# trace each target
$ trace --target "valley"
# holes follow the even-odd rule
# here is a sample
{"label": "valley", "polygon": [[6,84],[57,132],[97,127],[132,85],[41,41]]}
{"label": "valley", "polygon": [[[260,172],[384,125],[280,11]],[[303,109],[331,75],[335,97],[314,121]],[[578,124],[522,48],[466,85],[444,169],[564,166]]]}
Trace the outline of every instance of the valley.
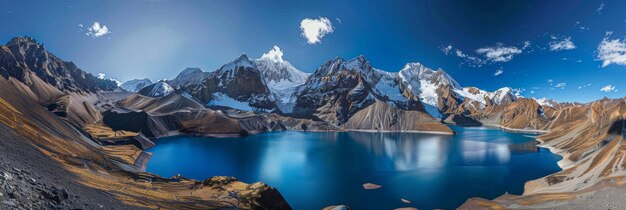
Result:
{"label": "valley", "polygon": [[[201,180],[186,178],[184,173],[167,178],[145,172],[153,153],[145,152],[160,142],[156,138],[187,136],[219,138],[232,137],[240,138],[282,131],[343,135],[355,132],[392,133],[450,136],[459,135],[450,126],[497,126],[505,130],[543,133],[537,137],[539,145],[563,157],[557,164],[563,170],[526,182],[521,196],[506,194],[492,200],[473,198],[463,204],[460,209],[493,208],[538,208],[569,201],[602,189],[624,185],[626,158],[625,133],[626,99],[602,99],[588,103],[560,103],[547,99],[524,98],[513,88],[503,87],[492,92],[473,87],[463,87],[442,69],[435,70],[418,63],[409,63],[396,73],[375,68],[363,55],[348,60],[338,57],[324,63],[311,73],[304,73],[280,57],[265,55],[253,60],[244,54],[213,71],[204,71],[198,68],[187,68],[172,80],[153,81],[142,79],[130,81],[118,86],[115,81],[99,78],[78,68],[74,63],[62,60],[46,50],[42,44],[29,37],[15,37],[0,49],[0,106],[3,135],[1,148],[10,152],[0,154],[1,159],[15,161],[1,167],[4,173],[24,164],[30,170],[55,171],[57,178],[43,178],[44,184],[35,184],[29,194],[2,197],[4,207],[35,208],[49,205],[53,208],[88,208],[85,204],[104,203],[112,208],[198,208],[293,209],[280,191],[257,180],[244,180],[255,183],[248,184],[231,177],[205,177]],[[38,193],[58,195],[60,191],[50,185],[66,185],[72,195],[82,193],[95,196],[96,201],[85,200],[87,196],[58,199],[31,207],[24,201]],[[38,162],[23,160],[15,157],[21,151],[28,151]],[[12,183],[3,173],[3,184]],[[6,187],[2,194],[10,195]]]}

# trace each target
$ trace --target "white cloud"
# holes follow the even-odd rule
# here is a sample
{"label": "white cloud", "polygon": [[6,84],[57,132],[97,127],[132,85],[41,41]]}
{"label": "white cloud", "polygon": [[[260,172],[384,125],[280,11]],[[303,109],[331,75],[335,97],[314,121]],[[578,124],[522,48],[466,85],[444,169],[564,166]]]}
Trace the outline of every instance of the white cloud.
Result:
{"label": "white cloud", "polygon": [[566,85],[566,83],[564,82],[560,82],[562,83],[559,83],[554,86],[555,88],[559,88],[564,89]]}
{"label": "white cloud", "polygon": [[523,44],[522,50],[526,49],[531,46],[531,42],[529,41],[525,41]]}
{"label": "white cloud", "polygon": [[599,14],[601,14],[602,10],[604,9],[605,5],[604,3],[600,3],[602,4],[599,6],[600,7],[596,9],[596,12]]}
{"label": "white cloud", "polygon": [[261,56],[261,58],[264,58],[269,59],[275,62],[283,61],[283,53],[281,49],[277,46],[273,46],[273,48],[269,51]]}
{"label": "white cloud", "polygon": [[492,75],[497,76],[501,75],[504,71],[501,69],[497,69],[499,70],[495,70],[497,71]]}
{"label": "white cloud", "polygon": [[578,86],[578,89],[581,89],[589,87],[593,84],[591,83],[587,84],[581,86]]}
{"label": "white cloud", "polygon": [[504,46],[500,44],[495,45],[497,46],[480,48],[476,50],[476,53],[480,54],[484,56],[489,60],[495,62],[506,62],[510,61],[513,57],[515,55],[522,53],[522,50],[518,49],[517,47],[511,46]]}
{"label": "white cloud", "polygon": [[618,91],[614,85],[607,85],[603,87],[600,90],[600,91],[608,93],[614,92],[618,92]]}
{"label": "white cloud", "polygon": [[450,45],[449,45],[445,47],[441,47],[442,52],[446,55],[450,54],[451,50],[452,52],[453,47]]}
{"label": "white cloud", "polygon": [[[87,27],[87,33],[86,31],[85,35],[95,38],[103,36],[111,33],[106,25],[102,25],[98,22],[94,22],[91,26]],[[78,27],[80,27],[82,32],[82,28],[84,28],[84,26],[83,24],[79,24]]]}
{"label": "white cloud", "polygon": [[97,78],[102,79],[104,79],[106,75],[107,74],[102,73],[98,73],[97,76]]}
{"label": "white cloud", "polygon": [[607,32],[605,37],[598,46],[597,51],[597,56],[598,60],[603,60],[602,67],[605,67],[611,64],[626,65],[626,39],[610,39],[609,37],[613,32]]}
{"label": "white cloud", "polygon": [[321,18],[315,19],[306,18],[301,21],[300,27],[302,36],[307,39],[307,44],[313,44],[320,43],[322,38],[326,35],[332,33],[334,29],[331,22],[328,18],[324,17],[319,17]]}
{"label": "white cloud", "polygon": [[556,51],[567,50],[571,50],[576,48],[575,44],[571,41],[571,37],[566,37],[562,39],[558,39],[557,37],[552,36],[553,41],[552,41],[549,43],[549,47],[550,51]]}

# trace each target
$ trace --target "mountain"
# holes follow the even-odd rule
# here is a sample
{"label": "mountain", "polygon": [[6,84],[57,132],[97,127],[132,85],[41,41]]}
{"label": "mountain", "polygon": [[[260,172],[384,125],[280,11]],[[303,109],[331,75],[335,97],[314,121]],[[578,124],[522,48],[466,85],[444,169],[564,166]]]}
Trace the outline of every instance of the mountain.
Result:
{"label": "mountain", "polygon": [[259,58],[254,61],[260,73],[263,80],[276,100],[276,104],[279,110],[286,113],[292,112],[295,101],[293,94],[299,86],[305,83],[310,74],[301,71],[296,68],[287,61],[283,60],[283,52],[278,46],[274,46],[269,52],[265,53]]}
{"label": "mountain", "polygon": [[137,92],[143,88],[152,84],[154,83],[150,80],[151,79],[145,78],[143,79],[135,79],[127,81],[121,84],[120,87],[122,89],[129,92]]}
{"label": "mountain", "polygon": [[[29,37],[16,37],[11,40],[4,46],[0,46],[0,74],[5,78],[13,77],[30,87],[37,86],[37,79],[49,84],[62,92],[68,91],[73,92],[94,92],[102,90],[107,91],[113,90],[118,87],[116,81],[100,79],[95,76],[80,69],[74,63],[63,61],[45,49],[43,45],[38,43],[33,39]],[[34,76],[38,77],[36,80]]]}
{"label": "mountain", "polygon": [[542,97],[544,98],[538,98],[540,99],[533,98],[536,102],[542,106],[546,106],[554,108],[558,106],[559,104],[556,100],[545,98],[547,97]]}
{"label": "mountain", "polygon": [[403,97],[398,82],[393,73],[386,72],[373,68],[364,56],[362,55],[347,61],[341,58],[336,58],[325,63],[311,74],[308,80],[294,94],[296,98],[296,105],[293,114],[296,116],[311,117],[335,124],[339,125],[348,121],[352,115],[377,101],[382,101],[401,109],[423,110],[422,106],[417,102]]}
{"label": "mountain", "polygon": [[168,84],[175,88],[179,88],[183,86],[193,85],[197,85],[201,83],[208,75],[209,74],[203,71],[199,68],[187,68],[182,71],[177,77],[170,81],[168,81]]}
{"label": "mountain", "polygon": [[[247,55],[243,54],[240,57],[224,65],[217,70],[206,74],[202,80],[196,83],[193,81],[185,81],[174,79],[173,84],[177,86],[179,92],[183,92],[190,95],[195,99],[204,104],[212,106],[224,107],[228,107],[234,103],[239,104],[244,104],[251,109],[247,111],[262,111],[275,110],[276,106],[274,98],[264,80],[255,62],[247,57]],[[193,74],[201,74],[196,70],[191,70],[184,73]]]}
{"label": "mountain", "polygon": [[401,82],[403,88],[403,92],[411,97],[417,97],[424,105],[426,111],[434,117],[441,118],[442,116],[438,108],[439,106],[439,100],[442,94],[440,88],[449,88],[455,90],[461,89],[457,82],[449,75],[440,69],[435,71],[419,63],[408,63],[399,71],[398,76]]}
{"label": "mountain", "polygon": [[[0,197],[13,197],[0,205],[0,209],[54,209],[93,208],[96,202],[101,208],[122,209],[151,208],[186,209],[220,209],[225,208],[248,209],[291,209],[277,190],[263,183],[247,184],[230,177],[214,177],[200,181],[177,176],[166,178],[144,172],[146,164],[151,155],[143,150],[155,145],[146,135],[157,133],[166,135],[185,129],[189,132],[207,132],[239,134],[253,134],[267,130],[269,125],[261,117],[250,117],[242,119],[230,118],[220,111],[206,109],[195,101],[177,94],[168,84],[161,82],[146,87],[139,91],[148,96],[121,91],[114,81],[100,79],[83,71],[72,63],[60,59],[45,50],[42,45],[27,37],[16,37],[5,46],[0,46],[0,135],[0,180],[4,188],[0,190]],[[151,182],[160,183],[145,191],[145,184]],[[127,128],[127,130],[112,130],[117,126]],[[109,120],[120,124],[106,125]]]}
{"label": "mountain", "polygon": [[161,97],[169,95],[174,92],[174,90],[170,85],[163,81],[158,82],[145,87],[138,91],[138,93],[145,96],[154,97]]}

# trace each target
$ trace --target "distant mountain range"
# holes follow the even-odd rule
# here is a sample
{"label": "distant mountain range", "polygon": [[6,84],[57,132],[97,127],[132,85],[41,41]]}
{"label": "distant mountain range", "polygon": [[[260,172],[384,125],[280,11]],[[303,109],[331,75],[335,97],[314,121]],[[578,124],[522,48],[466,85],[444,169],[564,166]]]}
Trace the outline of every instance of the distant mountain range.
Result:
{"label": "distant mountain range", "polygon": [[[193,99],[206,106],[220,109],[230,108],[261,113],[277,113],[285,116],[323,121],[339,127],[345,124],[358,112],[376,103],[385,103],[395,110],[418,112],[431,119],[453,124],[480,125],[485,120],[496,123],[500,121],[486,113],[489,107],[510,104],[524,98],[512,88],[504,87],[492,92],[473,87],[463,87],[442,69],[434,70],[419,63],[408,63],[398,72],[389,72],[377,69],[362,55],[346,61],[338,57],[323,64],[310,74],[301,71],[282,58],[282,53],[277,46],[270,51],[257,59],[251,59],[244,54],[214,71],[206,72],[198,68],[186,68],[175,79],[164,81],[177,93]],[[560,103],[546,98],[527,101],[537,104],[533,119],[542,117],[543,109],[553,109]],[[133,92],[139,92],[141,86],[150,82],[145,80],[131,80],[121,85],[123,89]],[[540,125],[533,124],[529,129],[540,129]],[[503,116],[503,120],[514,116]]]}

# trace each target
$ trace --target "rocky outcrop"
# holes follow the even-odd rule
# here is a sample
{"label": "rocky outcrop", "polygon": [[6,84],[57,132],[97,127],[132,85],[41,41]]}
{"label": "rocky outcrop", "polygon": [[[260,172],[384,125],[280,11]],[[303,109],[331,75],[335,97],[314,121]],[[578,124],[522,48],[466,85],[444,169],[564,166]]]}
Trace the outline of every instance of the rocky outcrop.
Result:
{"label": "rocky outcrop", "polygon": [[350,130],[364,131],[389,132],[427,132],[449,134],[453,134],[452,130],[427,114],[419,111],[409,111],[397,109],[386,103],[381,101],[376,101],[371,105],[359,111],[344,124],[343,128]]}

